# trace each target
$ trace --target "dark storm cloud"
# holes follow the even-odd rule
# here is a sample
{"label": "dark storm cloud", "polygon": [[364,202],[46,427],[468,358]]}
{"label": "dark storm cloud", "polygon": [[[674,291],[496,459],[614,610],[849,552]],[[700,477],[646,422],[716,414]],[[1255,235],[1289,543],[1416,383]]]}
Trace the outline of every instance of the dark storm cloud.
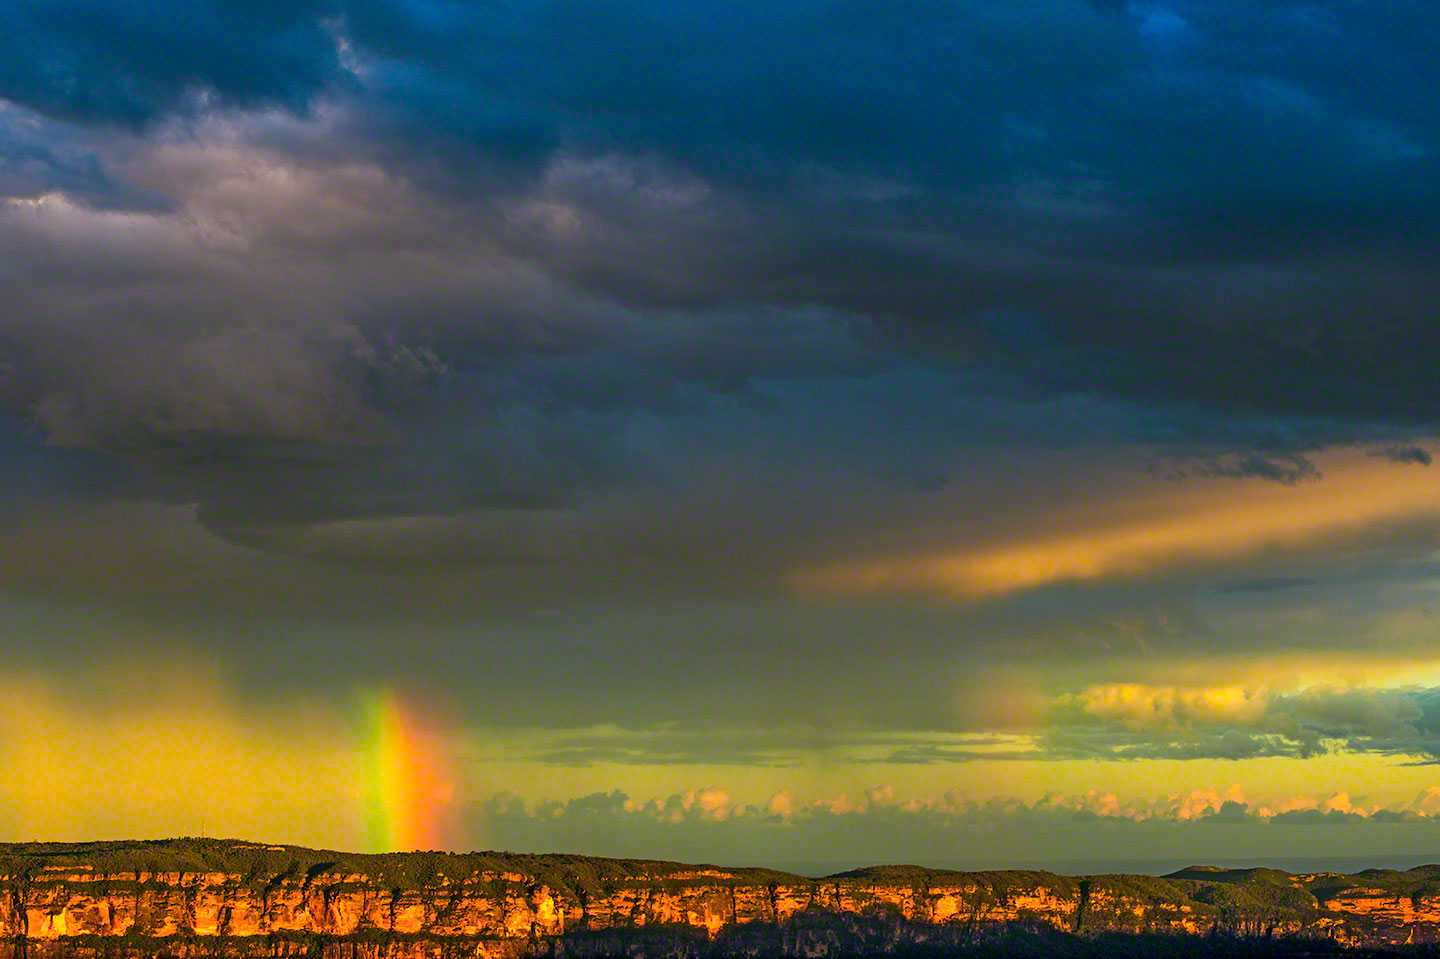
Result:
{"label": "dark storm cloud", "polygon": [[138,189],[118,179],[107,169],[101,153],[65,125],[45,122],[36,117],[0,103],[0,199],[35,200],[51,192],[59,191],[83,203],[102,209],[134,209],[162,211],[169,205],[163,195]]}
{"label": "dark storm cloud", "polygon": [[1429,451],[1419,446],[1394,444],[1377,451],[1373,455],[1381,456],[1393,462],[1426,466],[1431,465],[1433,458]]}
{"label": "dark storm cloud", "polygon": [[[751,256],[740,248],[716,263],[726,232],[710,232],[703,272],[672,261],[657,275],[652,255],[690,232],[682,221],[651,222],[658,244],[634,246],[619,260],[574,248],[549,262],[581,285],[638,300],[799,299],[908,320],[921,341],[975,352],[977,310],[1019,306],[1050,315],[1064,336],[1063,377],[1025,350],[1016,363],[1063,389],[1106,388],[1125,396],[1193,400],[1224,408],[1429,422],[1428,323],[1432,286],[1419,254],[1431,233],[1433,113],[1390,91],[1431,81],[1433,68],[1407,38],[1429,15],[1412,6],[1370,17],[1355,8],[1232,4],[1135,5],[1115,11],[1075,3],[1031,3],[994,10],[912,3],[875,15],[843,4],[747,5],[720,20],[709,6],[627,4],[465,9],[435,5],[357,7],[346,12],[346,29],[381,80],[398,71],[409,86],[379,89],[380,98],[411,123],[398,149],[436,132],[470,150],[457,162],[517,158],[527,166],[558,146],[585,155],[619,152],[659,158],[712,184],[765,229]],[[1371,63],[1363,82],[1342,84],[1335,62]],[[1255,52],[1279,46],[1300,52],[1262,70]]]}
{"label": "dark storm cloud", "polygon": [[133,470],[117,460],[85,450],[56,450],[45,445],[43,433],[32,425],[19,423],[8,417],[0,417],[0,459],[5,465],[0,481],[5,497],[12,501],[30,497],[69,496],[81,499],[100,499],[146,491],[153,492],[153,487]]}
{"label": "dark storm cloud", "polygon": [[136,126],[177,111],[272,105],[294,110],[303,109],[318,90],[339,78],[335,44],[324,23],[335,11],[329,3],[239,2],[113,4],[91,0],[20,0],[6,5],[7,28],[0,40],[0,97],[53,116],[84,121]]}
{"label": "dark storm cloud", "polygon": [[1293,453],[1266,454],[1257,452],[1235,453],[1216,452],[1209,456],[1199,455],[1176,456],[1159,464],[1159,472],[1178,478],[1198,476],[1241,479],[1256,478],[1290,484],[1321,478],[1319,470],[1304,456]]}
{"label": "dark storm cloud", "polygon": [[[240,541],[280,550],[306,522],[564,505],[634,487],[682,488],[706,446],[749,455],[761,474],[801,448],[842,477],[879,472],[916,490],[939,489],[955,478],[936,462],[1001,436],[1037,443],[1144,442],[1178,475],[1310,479],[1306,450],[1332,442],[1375,442],[1401,452],[1434,429],[1434,278],[1425,257],[1437,220],[1434,106],[1402,91],[1433,87],[1437,69],[1416,39],[1436,24],[1430,7],[1227,2],[954,4],[740,3],[565,2],[480,4],[362,0],[276,5],[75,3],[17,3],[0,52],[0,191],[38,205],[0,210],[4,276],[19,291],[0,326],[6,402],[60,445],[100,450],[153,472],[168,498],[187,488],[204,521]],[[316,549],[336,558],[374,554],[333,536]]]}

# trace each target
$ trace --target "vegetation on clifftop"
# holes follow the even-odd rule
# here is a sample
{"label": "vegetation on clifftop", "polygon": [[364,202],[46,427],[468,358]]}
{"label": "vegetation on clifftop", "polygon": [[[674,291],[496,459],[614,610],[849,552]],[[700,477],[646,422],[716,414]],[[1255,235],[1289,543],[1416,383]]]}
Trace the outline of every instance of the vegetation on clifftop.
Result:
{"label": "vegetation on clifftop", "polygon": [[434,851],[374,854],[352,853],[232,840],[185,838],[167,840],[0,844],[0,875],[37,877],[45,872],[87,868],[97,874],[221,873],[240,877],[240,883],[266,885],[289,879],[312,882],[321,877],[366,876],[371,883],[406,889],[473,880],[478,875],[519,874],[553,889],[592,895],[639,882],[647,884],[765,885],[775,883],[809,883],[804,877],[773,870],[753,868],[734,869],[651,860],[611,859],[563,854],[525,854],[493,851],[460,854]]}

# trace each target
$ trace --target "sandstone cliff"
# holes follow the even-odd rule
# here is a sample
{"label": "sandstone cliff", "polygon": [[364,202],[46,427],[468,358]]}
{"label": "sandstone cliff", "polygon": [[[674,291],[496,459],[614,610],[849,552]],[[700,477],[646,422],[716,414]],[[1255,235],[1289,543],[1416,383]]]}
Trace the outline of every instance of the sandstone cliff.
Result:
{"label": "sandstone cliff", "polygon": [[1195,868],[1164,878],[1133,876],[1068,877],[1042,872],[955,872],[899,866],[869,868],[817,879],[774,871],[567,856],[417,853],[368,856],[223,840],[178,840],[158,842],[0,845],[0,959],[223,955],[347,959],[556,956],[849,955],[971,946],[1019,935],[1081,939],[1110,934],[1181,937],[1216,936],[1374,947],[1440,942],[1440,865],[1403,872],[1371,871],[1356,876],[1294,875],[1272,870],[1223,871]]}

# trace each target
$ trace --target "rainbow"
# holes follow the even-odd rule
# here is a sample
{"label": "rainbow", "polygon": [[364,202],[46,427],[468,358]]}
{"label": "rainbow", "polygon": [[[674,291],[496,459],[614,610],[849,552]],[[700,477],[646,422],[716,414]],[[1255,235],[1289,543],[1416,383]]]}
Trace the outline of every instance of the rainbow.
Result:
{"label": "rainbow", "polygon": [[362,693],[361,741],[366,789],[363,813],[366,847],[375,852],[444,849],[454,837],[452,826],[455,802],[455,781],[447,749],[431,727],[389,687]]}

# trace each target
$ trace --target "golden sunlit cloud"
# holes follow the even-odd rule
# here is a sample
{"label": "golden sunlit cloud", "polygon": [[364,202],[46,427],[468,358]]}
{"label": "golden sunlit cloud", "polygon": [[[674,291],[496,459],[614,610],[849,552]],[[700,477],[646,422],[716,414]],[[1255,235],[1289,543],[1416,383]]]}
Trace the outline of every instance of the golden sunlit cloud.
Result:
{"label": "golden sunlit cloud", "polygon": [[1295,554],[1342,539],[1364,540],[1366,531],[1416,517],[1440,517],[1440,479],[1426,468],[1398,464],[1352,449],[1316,458],[1323,478],[1291,485],[1258,479],[1205,478],[1157,486],[1102,503],[1076,503],[1070,529],[1032,531],[1018,540],[962,546],[951,551],[822,565],[797,571],[792,583],[802,591],[822,594],[861,595],[895,592],[926,593],[953,600],[976,600],[1054,583],[1141,578],[1193,567],[1215,567],[1272,553]]}
{"label": "golden sunlit cloud", "polygon": [[1078,706],[1085,715],[1101,720],[1114,722],[1131,729],[1205,723],[1248,724],[1263,716],[1269,703],[1268,690],[1264,687],[1227,686],[1197,687],[1153,686],[1135,683],[1092,685],[1080,693],[1060,697],[1057,704]]}

